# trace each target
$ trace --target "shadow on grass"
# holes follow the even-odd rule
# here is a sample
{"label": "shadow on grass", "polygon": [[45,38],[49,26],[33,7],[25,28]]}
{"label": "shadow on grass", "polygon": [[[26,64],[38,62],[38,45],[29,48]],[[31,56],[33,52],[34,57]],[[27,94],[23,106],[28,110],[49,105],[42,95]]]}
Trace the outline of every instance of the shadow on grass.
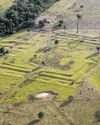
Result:
{"label": "shadow on grass", "polygon": [[41,119],[36,119],[34,120],[33,120],[29,123],[27,124],[29,125],[33,125],[39,122],[40,120]]}
{"label": "shadow on grass", "polygon": [[96,111],[95,115],[97,122],[100,122],[100,110],[98,111]]}

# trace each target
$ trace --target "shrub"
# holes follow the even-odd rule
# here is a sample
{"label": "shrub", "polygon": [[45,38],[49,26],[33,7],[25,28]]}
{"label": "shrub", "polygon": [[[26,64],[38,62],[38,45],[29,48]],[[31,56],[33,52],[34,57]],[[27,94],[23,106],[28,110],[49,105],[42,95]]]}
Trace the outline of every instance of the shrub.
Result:
{"label": "shrub", "polygon": [[39,27],[42,28],[45,26],[45,22],[42,20],[40,20],[39,23]]}
{"label": "shrub", "polygon": [[44,117],[44,113],[43,112],[39,112],[38,114],[38,118],[41,119]]}
{"label": "shrub", "polygon": [[42,61],[42,65],[45,65],[45,63],[46,62]]}
{"label": "shrub", "polygon": [[80,5],[80,8],[84,8],[84,5]]}
{"label": "shrub", "polygon": [[63,20],[60,20],[58,25],[59,27],[63,26],[64,22]]}
{"label": "shrub", "polygon": [[55,44],[58,44],[59,42],[59,40],[55,40]]}

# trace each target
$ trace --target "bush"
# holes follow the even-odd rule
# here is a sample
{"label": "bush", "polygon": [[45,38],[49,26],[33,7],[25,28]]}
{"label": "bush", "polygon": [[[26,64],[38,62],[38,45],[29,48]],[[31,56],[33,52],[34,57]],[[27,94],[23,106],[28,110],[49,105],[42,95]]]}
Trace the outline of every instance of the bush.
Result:
{"label": "bush", "polygon": [[0,50],[0,54],[8,54],[10,52],[10,48],[8,47],[1,47]]}
{"label": "bush", "polygon": [[59,27],[63,26],[64,22],[63,20],[60,20],[58,25]]}
{"label": "bush", "polygon": [[4,53],[4,48],[2,46],[0,49],[0,53]]}
{"label": "bush", "polygon": [[45,22],[42,20],[40,20],[39,23],[39,27],[42,28],[45,26]]}
{"label": "bush", "polygon": [[37,55],[35,53],[34,58],[37,58]]}
{"label": "bush", "polygon": [[38,118],[41,119],[44,117],[44,113],[43,112],[39,112],[38,114]]}
{"label": "bush", "polygon": [[84,8],[84,5],[80,5],[80,8]]}
{"label": "bush", "polygon": [[59,40],[55,40],[55,45],[59,43]]}
{"label": "bush", "polygon": [[45,63],[46,62],[42,61],[42,65],[45,65]]}

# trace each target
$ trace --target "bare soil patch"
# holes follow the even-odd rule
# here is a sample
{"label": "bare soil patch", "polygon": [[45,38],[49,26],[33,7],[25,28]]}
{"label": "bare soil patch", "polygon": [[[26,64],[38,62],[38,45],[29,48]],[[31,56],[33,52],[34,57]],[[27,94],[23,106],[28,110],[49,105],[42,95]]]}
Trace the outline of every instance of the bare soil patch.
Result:
{"label": "bare soil patch", "polygon": [[41,92],[34,95],[30,95],[31,99],[33,96],[34,99],[45,100],[52,100],[57,97],[58,94],[50,91],[43,91],[45,92]]}

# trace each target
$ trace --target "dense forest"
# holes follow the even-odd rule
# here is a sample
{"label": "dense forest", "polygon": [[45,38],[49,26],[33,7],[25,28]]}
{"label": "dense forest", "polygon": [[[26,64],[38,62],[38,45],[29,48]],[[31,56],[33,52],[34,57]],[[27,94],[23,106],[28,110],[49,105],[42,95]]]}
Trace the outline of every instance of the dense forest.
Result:
{"label": "dense forest", "polygon": [[39,14],[47,9],[54,3],[59,0],[16,0],[12,6],[1,15],[0,16],[0,34],[5,34],[5,35],[14,33],[19,30],[24,29],[22,28],[33,27],[34,25],[34,21]]}

